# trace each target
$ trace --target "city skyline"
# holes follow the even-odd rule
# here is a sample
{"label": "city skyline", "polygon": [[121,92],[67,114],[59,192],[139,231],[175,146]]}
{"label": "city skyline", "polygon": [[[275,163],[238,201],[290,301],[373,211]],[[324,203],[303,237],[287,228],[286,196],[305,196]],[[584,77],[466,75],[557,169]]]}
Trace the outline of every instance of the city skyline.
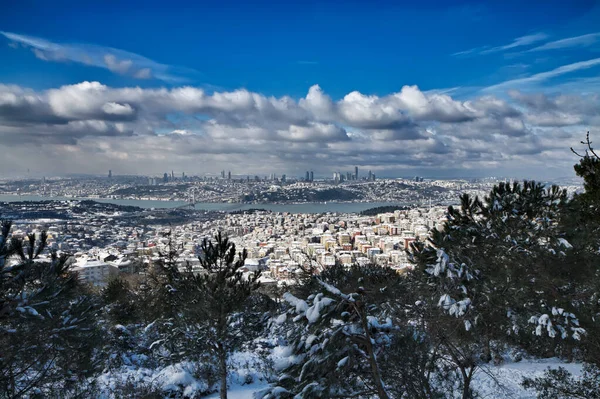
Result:
{"label": "city skyline", "polygon": [[571,152],[590,130],[593,142],[600,136],[600,58],[599,5],[598,1],[546,2],[543,7],[514,2],[492,5],[463,1],[451,4],[434,1],[416,5],[405,2],[290,3],[282,6],[260,2],[250,7],[241,2],[188,4],[175,2],[167,9],[154,2],[107,6],[96,3],[61,2],[51,5],[43,2],[5,7],[0,14],[0,80],[0,145],[7,150],[0,161],[1,177],[32,175],[107,174],[163,175],[165,171],[218,174],[222,170],[254,175],[300,177],[309,169],[319,176],[352,172],[357,166],[364,177],[369,170],[378,177],[409,176],[467,177],[500,176],[543,179],[573,176],[572,165],[578,160]]}

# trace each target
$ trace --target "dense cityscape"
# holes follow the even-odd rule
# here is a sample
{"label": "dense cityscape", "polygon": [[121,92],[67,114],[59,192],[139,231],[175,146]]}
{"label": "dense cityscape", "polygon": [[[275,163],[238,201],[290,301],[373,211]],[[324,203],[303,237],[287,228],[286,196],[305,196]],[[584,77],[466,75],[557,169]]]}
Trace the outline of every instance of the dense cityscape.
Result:
{"label": "dense cityscape", "polygon": [[[332,178],[323,178],[316,180],[307,172],[307,178],[291,179],[273,174],[269,177],[237,178],[223,172],[221,177],[176,176],[172,173],[160,179],[140,176],[113,176],[110,171],[108,177],[73,177],[9,180],[0,180],[0,195],[17,195],[27,197],[41,197],[50,199],[54,197],[98,199],[181,201],[191,204],[199,203],[242,203],[251,204],[270,203],[341,202],[393,202],[409,204],[424,203],[446,203],[455,201],[459,193],[480,194],[486,192],[494,183],[506,180],[495,178],[467,179],[427,179],[417,176],[413,178],[377,179],[371,174],[361,179],[349,174],[345,177],[336,172]],[[566,186],[574,190],[581,185],[574,182]]]}
{"label": "dense cityscape", "polygon": [[[47,231],[50,248],[72,255],[72,261],[82,277],[94,285],[103,286],[119,273],[138,274],[148,269],[167,243],[164,233],[171,231],[176,249],[180,247],[178,265],[182,270],[189,264],[198,268],[199,246],[203,239],[210,238],[219,231],[231,237],[238,247],[247,250],[246,271],[264,270],[263,279],[287,284],[293,281],[294,273],[314,262],[320,271],[339,263],[345,265],[373,263],[400,271],[410,266],[405,253],[413,239],[426,240],[431,228],[441,229],[446,217],[446,207],[457,203],[462,194],[484,197],[497,181],[493,178],[472,180],[433,180],[416,177],[412,179],[377,179],[370,173],[361,180],[356,173],[343,178],[338,172],[330,179],[314,180],[307,171],[307,179],[288,180],[284,177],[234,179],[223,171],[220,177],[205,178],[167,175],[161,180],[138,176],[113,176],[111,170],[107,177],[69,178],[0,181],[0,196],[9,196],[12,202],[5,202],[0,209],[3,217],[15,220],[14,236],[26,238],[27,234]],[[318,211],[318,202],[332,203],[359,202],[365,211],[374,208],[369,214]],[[275,212],[259,209],[270,204],[291,204],[316,202],[314,213]],[[202,205],[212,203],[251,204],[255,210],[204,211]],[[174,206],[156,209],[153,201],[175,202]],[[119,200],[137,200],[138,206],[119,206]],[[379,214],[374,205],[389,203]],[[570,193],[578,190],[579,186],[568,186]],[[109,200],[100,204],[93,199]],[[98,274],[86,270],[102,270]]]}
{"label": "dense cityscape", "polygon": [[132,274],[143,273],[164,249],[168,241],[163,234],[171,230],[175,246],[181,249],[177,263],[183,271],[188,264],[198,268],[199,245],[204,238],[211,238],[218,230],[229,235],[238,246],[247,250],[246,271],[264,270],[264,279],[291,283],[295,272],[313,262],[322,270],[339,262],[345,265],[373,262],[379,265],[392,267],[400,271],[408,266],[405,250],[415,238],[425,239],[430,228],[441,225],[444,219],[445,207],[415,208],[367,216],[340,213],[306,214],[277,213],[258,210],[232,213],[193,211],[147,211],[84,201],[80,202],[75,200],[39,203],[15,203],[3,207],[3,216],[16,220],[12,236],[25,238],[28,233],[39,234],[47,230],[49,247],[73,255],[72,260],[83,279],[97,286],[105,286],[110,279],[120,273]]}

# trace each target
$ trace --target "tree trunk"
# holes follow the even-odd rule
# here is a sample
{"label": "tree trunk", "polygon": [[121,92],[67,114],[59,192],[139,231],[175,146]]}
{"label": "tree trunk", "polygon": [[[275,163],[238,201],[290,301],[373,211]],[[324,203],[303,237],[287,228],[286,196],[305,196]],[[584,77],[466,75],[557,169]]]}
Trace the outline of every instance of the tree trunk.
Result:
{"label": "tree trunk", "polygon": [[484,344],[482,360],[487,363],[489,363],[492,359],[492,353],[491,348],[490,341],[487,337],[484,337]]}
{"label": "tree trunk", "polygon": [[364,307],[360,307],[355,305],[360,315],[361,321],[362,326],[365,333],[367,353],[369,357],[369,361],[372,375],[379,399],[389,399],[389,396],[385,389],[374,351],[369,331],[367,318],[364,311]]}
{"label": "tree trunk", "polygon": [[462,399],[471,399],[472,397],[472,393],[470,388],[470,384],[474,373],[474,368],[472,365],[469,369],[468,374],[464,368],[460,369],[463,375],[463,386]]}
{"label": "tree trunk", "polygon": [[222,343],[218,343],[218,355],[219,367],[220,383],[221,381],[220,388],[220,399],[227,399],[227,353]]}

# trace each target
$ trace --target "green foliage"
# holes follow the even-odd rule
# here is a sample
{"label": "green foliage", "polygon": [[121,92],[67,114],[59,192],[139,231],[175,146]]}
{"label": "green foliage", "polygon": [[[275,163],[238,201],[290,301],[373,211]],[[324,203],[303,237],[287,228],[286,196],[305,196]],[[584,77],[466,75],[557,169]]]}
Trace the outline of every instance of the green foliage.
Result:
{"label": "green foliage", "polygon": [[449,207],[443,231],[433,230],[427,243],[417,242],[412,245],[410,254],[416,268],[409,276],[415,290],[422,294],[418,300],[422,303],[421,318],[425,319],[431,339],[439,343],[448,359],[460,370],[464,399],[473,395],[469,387],[475,369],[482,363],[501,360],[505,344],[525,344],[533,332],[537,338],[536,343],[543,342],[546,348],[561,346],[565,338],[580,339],[583,333],[575,316],[577,309],[572,302],[578,293],[578,283],[586,274],[576,275],[565,264],[569,250],[559,226],[567,199],[566,192],[555,186],[545,187],[538,183],[526,181],[521,184],[500,183],[482,200],[463,194],[460,208]]}
{"label": "green foliage", "polygon": [[569,398],[586,399],[600,399],[600,368],[588,364],[584,366],[583,375],[579,378],[575,378],[565,368],[551,369],[547,370],[543,377],[533,378],[535,379],[525,378],[522,384],[525,388],[535,390],[538,398],[549,399],[565,399]]}
{"label": "green foliage", "polygon": [[360,215],[365,216],[375,216],[378,215],[376,214],[393,212],[397,210],[406,210],[411,208],[407,206],[403,206],[397,205],[395,206],[383,206],[371,208],[365,210],[360,212]]}
{"label": "green foliage", "polygon": [[221,381],[221,393],[226,395],[227,359],[229,355],[244,339],[242,331],[246,320],[250,326],[252,317],[246,317],[243,312],[248,300],[259,288],[260,271],[246,275],[241,271],[247,256],[246,251],[237,254],[235,245],[219,233],[211,240],[203,240],[199,259],[202,271],[195,271],[188,265],[187,270],[179,270],[176,263],[177,251],[170,242],[169,249],[158,264],[157,270],[151,275],[149,290],[154,298],[153,302],[162,302],[161,333],[160,343],[155,349],[173,359],[209,357],[218,362],[219,374]]}
{"label": "green foliage", "polygon": [[128,324],[139,320],[138,310],[139,302],[139,298],[131,287],[130,283],[122,278],[114,278],[109,280],[107,285],[101,292],[101,298],[106,307],[106,311],[111,321],[118,324]]}
{"label": "green foliage", "polygon": [[440,370],[437,366],[437,355],[426,335],[407,318],[407,280],[390,269],[372,265],[346,267],[337,264],[306,282],[303,288],[294,287],[297,297],[288,292],[284,297],[289,306],[286,313],[278,318],[277,322],[286,332],[289,360],[279,366],[279,379],[273,388],[259,397],[270,398],[304,397],[309,398],[362,397],[374,397],[387,398],[392,393],[394,397],[439,398],[443,395],[433,383],[435,376],[440,376]]}
{"label": "green foliage", "polygon": [[10,222],[4,221],[1,226],[0,247],[0,351],[0,395],[10,398],[28,395],[50,395],[72,389],[84,378],[92,374],[98,366],[94,351],[97,346],[98,333],[95,324],[95,301],[78,282],[77,275],[70,272],[67,266],[67,257],[51,253],[48,259],[42,257],[47,246],[47,236],[43,232],[38,237],[29,233],[26,241],[15,237],[8,240],[11,226]]}
{"label": "green foliage", "polygon": [[600,245],[600,159],[594,149],[588,132],[585,140],[580,143],[586,146],[585,152],[581,154],[572,149],[572,151],[580,157],[579,163],[574,166],[576,174],[583,178],[584,192],[574,196],[565,212],[566,216],[562,223],[568,239],[573,246],[572,255],[569,260],[569,266],[575,273],[583,276],[578,282],[578,289],[579,295],[577,299],[582,324],[586,329],[588,333],[585,337],[579,353],[585,360],[600,368],[600,263],[598,258]]}

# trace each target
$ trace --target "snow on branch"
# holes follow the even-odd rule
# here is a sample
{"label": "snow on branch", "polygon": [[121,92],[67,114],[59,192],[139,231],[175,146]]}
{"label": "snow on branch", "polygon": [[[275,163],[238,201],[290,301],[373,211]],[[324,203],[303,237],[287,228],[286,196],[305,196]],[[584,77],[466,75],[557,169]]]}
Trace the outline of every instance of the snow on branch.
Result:
{"label": "snow on branch", "polygon": [[351,296],[343,293],[337,288],[319,279],[316,280],[326,289],[326,290],[332,294],[342,298],[350,302],[354,302],[354,298]]}

